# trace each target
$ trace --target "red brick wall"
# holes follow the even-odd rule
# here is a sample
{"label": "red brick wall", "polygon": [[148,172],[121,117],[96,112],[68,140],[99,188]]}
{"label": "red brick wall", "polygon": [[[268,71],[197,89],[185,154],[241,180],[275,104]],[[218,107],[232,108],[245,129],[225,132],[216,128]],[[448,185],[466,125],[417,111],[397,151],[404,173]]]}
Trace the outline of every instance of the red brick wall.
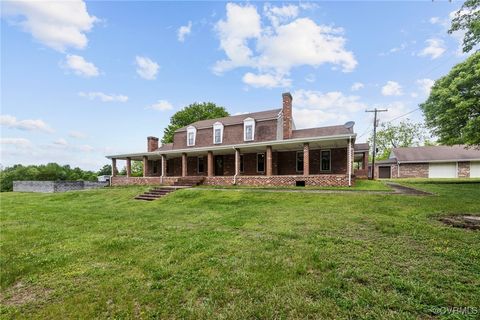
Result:
{"label": "red brick wall", "polygon": [[400,173],[399,177],[402,178],[428,178],[428,163],[407,163],[405,164],[400,164]]}
{"label": "red brick wall", "polygon": [[458,178],[469,178],[470,176],[470,162],[458,162]]}
{"label": "red brick wall", "polygon": [[[294,175],[272,176],[238,176],[236,179],[236,185],[265,186],[295,186],[296,181],[305,181],[306,186],[348,186],[348,179],[347,175],[324,174],[326,175],[314,175],[306,176]],[[217,176],[215,177],[206,177],[203,184],[208,185],[233,185],[234,176],[225,176],[221,177]],[[354,181],[352,178],[352,185],[354,185]]]}
{"label": "red brick wall", "polygon": [[136,185],[172,185],[178,179],[175,177],[135,177],[117,176],[111,178],[111,186]]}
{"label": "red brick wall", "polygon": [[[271,141],[276,139],[277,121],[275,118],[274,120],[258,121],[255,124],[254,142]],[[249,143],[244,141],[243,124],[224,126],[223,138],[222,145],[228,145],[242,143]],[[214,146],[213,141],[213,127],[202,129],[197,129],[195,145],[191,148],[199,147]],[[186,141],[187,131],[179,132],[174,134],[174,149],[190,148],[187,145],[187,139]]]}

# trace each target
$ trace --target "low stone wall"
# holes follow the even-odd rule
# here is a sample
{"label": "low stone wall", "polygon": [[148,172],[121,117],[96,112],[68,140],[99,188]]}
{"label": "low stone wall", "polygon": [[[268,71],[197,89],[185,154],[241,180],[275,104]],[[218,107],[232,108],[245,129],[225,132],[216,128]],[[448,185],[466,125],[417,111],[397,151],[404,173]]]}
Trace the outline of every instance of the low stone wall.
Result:
{"label": "low stone wall", "polygon": [[178,177],[132,177],[120,176],[111,177],[111,186],[138,185],[173,185],[175,181],[177,181]]}
{"label": "low stone wall", "polygon": [[103,187],[108,186],[108,182],[101,182],[79,181],[13,181],[13,192],[36,192],[47,193],[62,192],[78,190],[90,189],[99,188]]}

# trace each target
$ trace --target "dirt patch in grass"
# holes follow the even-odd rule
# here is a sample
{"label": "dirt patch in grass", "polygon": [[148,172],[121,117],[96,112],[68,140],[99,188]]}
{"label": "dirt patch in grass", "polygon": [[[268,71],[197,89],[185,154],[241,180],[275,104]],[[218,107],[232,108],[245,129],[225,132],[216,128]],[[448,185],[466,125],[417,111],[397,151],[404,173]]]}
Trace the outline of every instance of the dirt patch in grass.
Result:
{"label": "dirt patch in grass", "polygon": [[7,306],[18,306],[26,304],[39,302],[41,301],[45,301],[52,291],[49,289],[36,286],[27,285],[21,282],[17,282],[16,284],[2,293],[0,293],[0,303]]}
{"label": "dirt patch in grass", "polygon": [[464,228],[474,230],[480,230],[480,216],[464,215],[457,215],[453,216],[449,216],[440,218],[439,220],[444,223],[451,226],[459,228]]}

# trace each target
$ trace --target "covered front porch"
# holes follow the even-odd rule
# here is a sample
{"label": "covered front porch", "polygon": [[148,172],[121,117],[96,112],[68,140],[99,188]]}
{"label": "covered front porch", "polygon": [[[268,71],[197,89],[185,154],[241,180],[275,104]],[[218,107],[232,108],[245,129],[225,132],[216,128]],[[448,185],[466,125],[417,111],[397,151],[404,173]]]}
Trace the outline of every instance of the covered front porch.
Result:
{"label": "covered front porch", "polygon": [[[352,138],[347,139],[338,139],[303,141],[281,141],[281,143],[274,141],[270,144],[254,144],[238,146],[222,146],[215,148],[195,148],[180,150],[159,151],[121,156],[112,157],[112,185],[137,184],[172,184],[180,178],[185,177],[203,177],[203,184],[210,185],[228,185],[293,186],[297,185],[328,186],[349,186],[353,184],[352,175],[353,153]],[[143,177],[131,177],[131,162],[135,160],[143,162]],[[118,176],[117,160],[126,160],[126,176]]]}

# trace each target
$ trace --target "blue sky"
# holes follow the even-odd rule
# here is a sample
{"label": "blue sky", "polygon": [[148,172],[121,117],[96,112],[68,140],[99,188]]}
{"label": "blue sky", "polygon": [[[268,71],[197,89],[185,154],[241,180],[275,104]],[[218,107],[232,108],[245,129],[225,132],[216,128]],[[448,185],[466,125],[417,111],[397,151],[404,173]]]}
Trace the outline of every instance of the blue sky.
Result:
{"label": "blue sky", "polygon": [[[390,111],[381,115],[381,121],[389,121],[418,108],[418,104],[424,101],[434,80],[446,74],[452,66],[466,59],[459,50],[462,34],[447,35],[451,13],[461,7],[461,2],[234,2],[85,2],[77,0],[64,2],[2,2],[1,41],[1,165],[6,166],[16,163],[33,164],[57,162],[95,170],[107,163],[106,154],[145,151],[147,135],[161,136],[172,114],[192,102],[211,101],[226,107],[231,114],[256,111],[281,107],[281,92],[289,91],[293,94],[294,116],[298,128],[340,124],[353,119],[360,142],[367,140],[371,127],[371,115],[364,112],[366,108],[385,107]],[[395,121],[408,118],[417,122],[423,121],[421,111],[416,111]]]}

